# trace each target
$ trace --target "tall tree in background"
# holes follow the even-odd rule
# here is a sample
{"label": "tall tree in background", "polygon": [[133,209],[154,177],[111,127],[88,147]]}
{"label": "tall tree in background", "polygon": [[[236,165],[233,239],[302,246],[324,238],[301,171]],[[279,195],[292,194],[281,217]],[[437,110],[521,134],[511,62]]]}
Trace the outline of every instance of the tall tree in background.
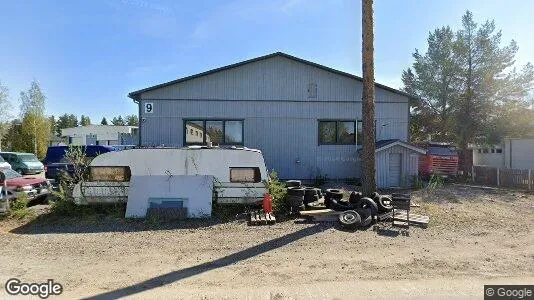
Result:
{"label": "tall tree in background", "polygon": [[50,126],[50,134],[53,136],[58,136],[57,129],[57,122],[54,115],[52,115],[48,117]]}
{"label": "tall tree in background", "polygon": [[454,32],[448,27],[443,27],[430,33],[428,40],[428,52],[422,56],[417,49],[413,56],[415,60],[413,67],[415,75],[410,68],[402,72],[402,79],[406,92],[418,96],[412,100],[411,105],[412,109],[411,136],[413,140],[422,140],[427,139],[427,134],[432,132],[432,141],[450,141],[454,134],[449,130],[454,124],[453,108],[452,103],[459,96],[458,85],[458,77],[459,67],[454,57]]}
{"label": "tall tree in background", "polygon": [[128,115],[125,117],[126,123],[126,125],[131,126],[138,126],[139,124],[139,120],[137,115]]}
{"label": "tall tree in background", "polygon": [[104,117],[103,117],[100,123],[102,125],[108,125],[108,122],[106,118]]}
{"label": "tall tree in background", "polygon": [[16,141],[14,141],[16,148],[14,150],[18,151],[33,152],[40,158],[44,158],[50,139],[50,127],[49,120],[45,115],[45,107],[46,97],[40,88],[39,83],[33,80],[29,89],[20,93],[20,113],[22,121],[20,125],[20,131]]}
{"label": "tall tree in background", "polygon": [[[412,139],[425,139],[429,134],[433,140],[457,143],[464,155],[469,143],[477,143],[482,144],[500,141],[504,135],[517,135],[526,134],[531,123],[526,119],[533,114],[528,104],[528,93],[533,89],[534,69],[530,62],[518,71],[514,66],[515,58],[518,48],[514,40],[505,46],[501,46],[501,32],[496,30],[494,21],[487,21],[480,26],[474,22],[472,13],[468,11],[462,18],[462,28],[454,34],[447,26],[436,30],[429,35],[427,52],[421,56],[416,49],[413,67],[403,72],[404,90],[422,99],[413,103],[411,108],[412,118]],[[521,116],[526,117],[524,121]]]}
{"label": "tall tree in background", "polygon": [[9,101],[9,91],[7,87],[5,87],[0,81],[0,152],[2,149],[2,140],[7,134],[10,128],[11,124],[9,120],[12,116],[10,112],[11,110],[11,105]]}
{"label": "tall tree in background", "polygon": [[111,122],[113,124],[111,125],[120,126],[124,126],[126,124],[124,120],[120,114],[118,117],[114,117]]}
{"label": "tall tree in background", "polygon": [[77,127],[78,125],[78,121],[77,117],[73,114],[66,114],[66,113],[60,116],[59,115],[56,125],[57,134],[61,136],[61,130],[67,128]]}
{"label": "tall tree in background", "polygon": [[80,120],[80,125],[82,126],[86,126],[91,125],[91,122],[89,117],[87,116],[81,115]]}
{"label": "tall tree in background", "polygon": [[373,15],[373,0],[362,0],[362,60],[363,82],[363,92],[362,96],[363,104],[362,110],[363,122],[363,151],[362,155],[363,163],[363,180],[362,184],[363,192],[367,194],[376,191],[375,174],[375,130],[374,126],[375,108],[374,73],[374,35],[373,28],[374,24]]}

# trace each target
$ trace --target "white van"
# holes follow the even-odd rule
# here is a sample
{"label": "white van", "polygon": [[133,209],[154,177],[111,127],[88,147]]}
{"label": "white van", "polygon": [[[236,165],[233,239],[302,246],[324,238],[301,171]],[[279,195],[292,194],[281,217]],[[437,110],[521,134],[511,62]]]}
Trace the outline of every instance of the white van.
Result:
{"label": "white van", "polygon": [[248,204],[260,202],[268,191],[267,185],[268,175],[263,156],[260,150],[244,148],[211,148],[196,146],[178,149],[166,148],[160,148],[134,149],[105,153],[98,156],[91,161],[89,168],[89,180],[76,185],[73,191],[75,202],[80,204],[97,203],[127,202],[129,183],[131,176],[162,175],[170,176],[177,175],[214,175],[214,191],[218,203],[229,203]]}

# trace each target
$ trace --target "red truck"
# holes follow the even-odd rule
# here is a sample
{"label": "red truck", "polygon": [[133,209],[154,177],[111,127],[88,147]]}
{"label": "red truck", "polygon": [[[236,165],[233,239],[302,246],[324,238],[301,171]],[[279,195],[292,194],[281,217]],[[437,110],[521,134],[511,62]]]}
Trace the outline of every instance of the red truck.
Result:
{"label": "red truck", "polygon": [[449,144],[435,143],[427,143],[418,145],[427,150],[427,154],[419,156],[419,173],[423,178],[427,179],[434,174],[449,177],[454,177],[458,175],[459,161],[458,153],[454,147]]}

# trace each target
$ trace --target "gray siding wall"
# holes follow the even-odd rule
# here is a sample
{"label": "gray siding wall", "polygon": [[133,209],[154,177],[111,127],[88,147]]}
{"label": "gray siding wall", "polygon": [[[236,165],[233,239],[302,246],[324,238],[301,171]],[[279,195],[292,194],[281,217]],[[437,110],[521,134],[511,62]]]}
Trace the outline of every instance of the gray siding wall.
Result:
{"label": "gray siding wall", "polygon": [[[244,100],[307,101],[361,101],[362,93],[362,85],[360,81],[305,64],[283,57],[275,57],[268,59],[254,62],[235,68],[211,74],[169,86],[164,87],[141,94],[141,99],[175,99],[222,100]],[[376,101],[387,102],[407,102],[408,98],[384,89],[376,88]],[[317,97],[312,99],[308,98],[308,87],[309,83],[317,83]]]}
{"label": "gray siding wall", "polygon": [[[268,168],[276,170],[282,178],[294,178],[309,179],[316,177],[318,170],[330,178],[360,178],[360,163],[357,153],[358,145],[318,145],[318,119],[361,119],[361,102],[313,102],[233,101],[212,101],[184,100],[180,101],[168,100],[142,100],[141,105],[145,102],[154,102],[153,113],[149,114],[141,113],[144,120],[141,125],[142,135],[142,145],[155,146],[183,146],[183,120],[194,118],[244,119],[244,143],[246,147],[259,149],[263,152]],[[407,140],[407,129],[408,115],[397,112],[407,110],[407,103],[377,103],[376,109],[377,123],[377,139],[399,138],[403,140]]]}
{"label": "gray siding wall", "polygon": [[[268,168],[276,170],[282,178],[314,179],[318,172],[331,178],[360,178],[360,161],[357,155],[358,145],[318,145],[318,119],[344,119],[361,120],[361,96],[362,84],[358,80],[330,72],[282,57],[275,57],[197,78],[140,94],[140,118],[141,144],[145,146],[183,146],[183,120],[197,118],[244,119],[244,143],[246,147],[259,149],[263,152]],[[407,97],[376,87],[377,139],[408,139],[408,117],[409,109]],[[310,83],[317,83],[317,98],[308,98],[308,87]],[[153,112],[146,114],[143,108],[146,102],[153,103]]]}
{"label": "gray siding wall", "polygon": [[402,155],[401,180],[402,185],[410,185],[410,177],[418,174],[418,163],[419,153],[416,152],[407,148],[396,145],[390,148],[380,151],[376,155],[376,159],[375,163],[376,171],[376,180],[378,188],[384,188],[389,186],[388,182],[389,172],[389,153],[399,153]]}

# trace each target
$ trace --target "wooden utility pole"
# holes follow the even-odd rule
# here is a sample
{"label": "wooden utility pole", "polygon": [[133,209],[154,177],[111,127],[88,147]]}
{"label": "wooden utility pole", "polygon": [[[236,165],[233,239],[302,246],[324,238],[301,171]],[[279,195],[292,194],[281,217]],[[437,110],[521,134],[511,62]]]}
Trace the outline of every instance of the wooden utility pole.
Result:
{"label": "wooden utility pole", "polygon": [[363,191],[366,195],[376,190],[375,173],[375,128],[374,124],[375,114],[375,99],[374,76],[374,35],[373,28],[374,24],[373,17],[373,0],[362,0],[362,60],[363,82],[362,104],[363,132],[363,147],[362,160],[363,180],[362,185]]}

